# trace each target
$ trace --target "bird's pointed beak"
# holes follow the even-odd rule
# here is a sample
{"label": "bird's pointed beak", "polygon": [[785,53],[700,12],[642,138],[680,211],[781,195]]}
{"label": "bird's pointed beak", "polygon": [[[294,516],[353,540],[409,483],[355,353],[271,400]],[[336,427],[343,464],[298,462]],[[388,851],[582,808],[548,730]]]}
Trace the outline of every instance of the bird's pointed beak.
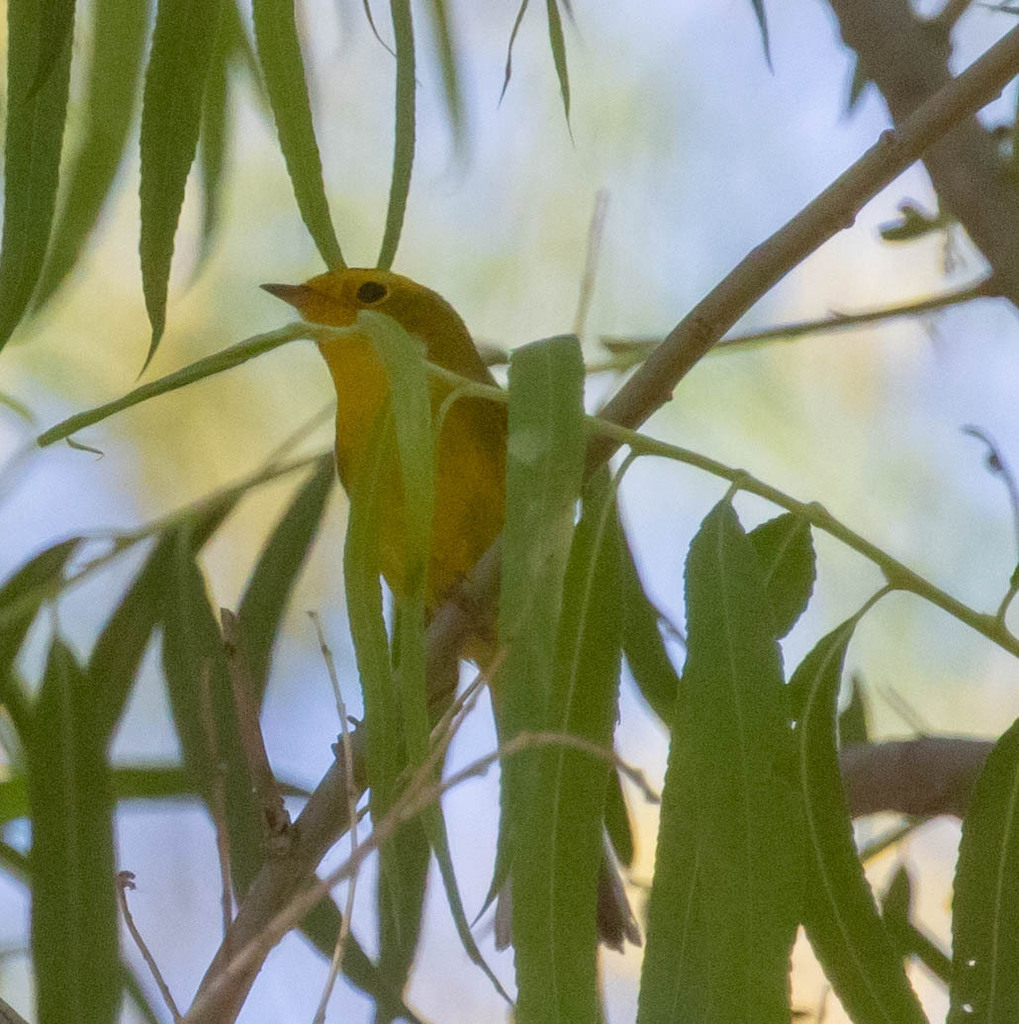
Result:
{"label": "bird's pointed beak", "polygon": [[304,285],[295,285],[270,283],[260,285],[263,290],[299,309],[307,297],[310,290]]}

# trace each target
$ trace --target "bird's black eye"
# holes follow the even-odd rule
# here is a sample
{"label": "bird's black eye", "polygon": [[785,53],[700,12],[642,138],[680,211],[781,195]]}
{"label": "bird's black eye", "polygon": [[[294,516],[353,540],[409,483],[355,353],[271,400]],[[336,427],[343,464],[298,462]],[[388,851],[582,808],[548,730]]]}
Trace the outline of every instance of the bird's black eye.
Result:
{"label": "bird's black eye", "polygon": [[382,284],[376,281],[367,281],[357,288],[356,296],[358,300],[367,304],[371,304],[379,301],[388,295],[388,289]]}

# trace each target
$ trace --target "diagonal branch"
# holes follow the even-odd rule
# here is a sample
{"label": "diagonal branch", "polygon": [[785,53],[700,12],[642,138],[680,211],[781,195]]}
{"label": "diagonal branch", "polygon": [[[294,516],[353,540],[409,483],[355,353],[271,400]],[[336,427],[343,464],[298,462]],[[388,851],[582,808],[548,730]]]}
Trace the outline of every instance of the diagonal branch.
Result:
{"label": "diagonal branch", "polygon": [[[942,205],[958,219],[990,265],[999,292],[1019,306],[1019,183],[1009,177],[995,140],[971,112],[924,153],[924,163]],[[862,72],[881,91],[895,125],[900,128],[917,109],[951,80],[948,64],[950,45],[947,29],[961,5],[949,2],[940,16],[927,22],[916,17],[909,0],[828,0],[839,22],[843,41],[856,52]]]}
{"label": "diagonal branch", "polygon": [[[770,288],[823,243],[851,223],[864,204],[916,160],[950,128],[992,100],[1019,71],[1019,27],[1008,34],[970,68],[924,104],[895,131],[886,132],[870,150],[780,230],[753,251],[682,320],[601,413],[603,418],[634,429],[671,398],[674,387],[734,323]],[[225,984],[213,984],[230,963],[231,952],[246,947],[312,878],[320,859],[347,827],[348,790],[342,759],[335,760],[295,823],[294,840],[285,859],[268,862],[253,884],[202,983],[202,992],[215,988],[216,998],[202,999],[202,1012],[187,1016],[188,1024],[226,1024],[234,1020],[260,967],[260,961]],[[435,666],[455,659],[480,612],[493,606],[498,584],[501,546],[498,539],[471,575],[458,599],[440,608],[429,629],[429,679]],[[599,437],[589,447],[588,466],[604,463],[618,445]]]}

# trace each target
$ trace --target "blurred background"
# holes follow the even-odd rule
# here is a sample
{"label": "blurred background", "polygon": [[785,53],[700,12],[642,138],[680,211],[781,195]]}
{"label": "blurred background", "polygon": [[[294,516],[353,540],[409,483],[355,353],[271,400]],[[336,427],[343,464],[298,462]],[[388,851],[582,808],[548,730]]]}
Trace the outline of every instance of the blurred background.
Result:
{"label": "blurred background", "polygon": [[[609,196],[585,348],[592,365],[606,361],[597,335],[662,337],[709,288],[873,143],[889,119],[872,86],[847,114],[852,65],[827,6],[810,0],[768,5],[772,66],[769,70],[750,2],[575,4],[576,25],[566,24],[573,106],[567,128],[539,4],[522,21],[506,96],[499,102],[515,3],[450,3],[465,62],[467,137],[459,152],[444,117],[435,64],[419,62],[418,150],[404,234],[394,268],[435,288],[458,308],[478,340],[507,347],[573,328],[596,192]],[[1018,557],[1006,490],[984,467],[984,447],[959,429],[975,423],[1019,464],[1015,314],[1004,301],[981,300],[937,315],[712,355],[697,367],[646,430],[746,470],[801,499],[820,501],[837,517],[959,598],[983,610],[996,609]],[[39,430],[134,387],[149,339],[138,270],[138,167],[131,157],[86,255],[55,299],[19,330],[3,355],[0,390],[32,411],[32,423],[0,405],[2,577],[59,537],[138,527],[249,473],[333,396],[325,366],[311,344],[290,345],[233,371],[133,409],[77,435],[103,457],[61,445],[16,459]],[[262,281],[298,282],[323,269],[298,213],[270,117],[238,67],[229,87],[230,135],[217,231],[201,260],[202,187],[193,173],[177,242],[167,332],[146,380],[291,319],[290,311],[257,287]],[[1016,669],[1004,653],[916,598],[887,598],[859,629],[846,664],[867,682],[875,737],[941,733],[997,737],[1019,713]],[[357,0],[308,0],[299,6],[316,125],[336,230],[349,264],[374,264],[384,223],[391,155],[393,59],[373,36]],[[867,206],[856,222],[781,283],[740,325],[747,329],[924,298],[977,279],[985,268],[959,229],[893,245],[878,235],[903,200],[936,209],[925,172],[916,166]],[[132,910],[179,1002],[186,1005],[219,942],[219,878],[213,831],[203,809],[184,803],[122,805],[118,817],[119,866],[138,875]],[[339,724],[307,609],[320,613],[352,714],[360,701],[345,615],[341,563],[346,504],[337,488],[277,647],[263,721],[271,761],[282,778],[312,786],[329,764]],[[682,568],[689,539],[726,484],[684,467],[642,458],[625,477],[622,509],[649,593],[673,622],[683,625]],[[439,886],[433,884],[409,1003],[430,1021],[504,1021],[505,1005],[462,952]],[[251,492],[204,552],[213,601],[234,607],[257,553],[299,480],[288,478]],[[876,862],[872,876],[878,888],[903,861],[916,879],[918,923],[946,949],[958,822],[935,820]],[[813,602],[783,647],[787,668],[881,585],[876,570],[854,553],[815,533],[820,568]],[[453,852],[469,916],[480,908],[491,875],[499,786],[495,771],[450,793],[446,805]],[[270,955],[241,1021],[309,1021],[319,998],[324,963],[294,935]],[[178,755],[153,650],[114,748],[122,762],[173,762]],[[85,654],[145,555],[140,549],[66,594],[58,606],[60,629]],[[21,888],[0,880],[0,993],[18,1008],[30,1005],[25,956],[27,904]],[[668,737],[624,677],[618,747],[660,787]],[[640,950],[602,954],[610,1021],[634,1018]],[[1012,17],[974,5],[959,24],[953,66],[963,68],[1012,25]],[[451,750],[450,770],[494,747],[486,700]],[[637,884],[652,877],[656,810],[629,791],[638,837]],[[823,980],[801,944],[793,986],[796,1006],[813,1011],[823,999]],[[371,1003],[341,980],[330,1019],[370,1021]],[[360,877],[354,934],[373,950],[371,867]],[[942,1020],[948,1003],[940,986],[916,966],[911,974],[932,1020]],[[495,953],[488,919],[476,931],[500,979],[512,983],[512,955]],[[27,678],[37,678],[49,628],[44,615],[22,661]],[[619,386],[619,374],[593,373],[587,385],[592,410]],[[981,116],[989,123],[1011,122],[1016,98],[1011,89]],[[81,131],[81,75],[73,76],[68,146]],[[745,496],[736,503],[748,528],[775,511]],[[310,453],[330,445],[327,422],[301,444]],[[84,30],[74,40],[77,68],[91,45]],[[380,3],[375,18],[384,39],[390,30]]]}

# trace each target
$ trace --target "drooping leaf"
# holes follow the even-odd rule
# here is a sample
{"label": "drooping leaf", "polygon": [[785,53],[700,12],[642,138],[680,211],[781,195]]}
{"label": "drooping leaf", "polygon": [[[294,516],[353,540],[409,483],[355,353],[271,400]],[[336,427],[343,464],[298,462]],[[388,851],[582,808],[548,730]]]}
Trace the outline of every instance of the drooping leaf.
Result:
{"label": "drooping leaf", "polygon": [[607,789],[604,815],[606,828],[616,855],[625,867],[632,867],[635,853],[633,832],[630,816],[618,771],[612,771],[610,775]]}
{"label": "drooping leaf", "polygon": [[253,0],[253,12],[257,52],[280,140],[280,144],[300,213],[327,267],[333,269],[345,266],[330,214],[324,187],[320,154],[315,136],[302,56],[296,27],[293,0]]}
{"label": "drooping leaf", "polygon": [[62,577],[66,564],[83,539],[75,537],[56,544],[42,552],[8,578],[0,588],[0,704],[6,707],[18,731],[24,730],[27,720],[26,696],[13,674],[13,666],[27,633],[43,602],[54,593]]}
{"label": "drooping leaf", "polygon": [[764,4],[764,0],[751,0],[756,20],[757,20],[761,37],[762,46],[768,67],[772,68],[769,33],[766,14]]}
{"label": "drooping leaf", "polygon": [[[574,509],[580,493],[584,447],[582,392],[584,373],[579,345],[574,337],[557,337],[515,349],[509,372],[506,514],[499,614],[499,643],[508,651],[495,688],[500,741],[506,743],[519,732],[540,730],[545,724],[554,665],[555,629],[559,619],[563,582],[572,537]],[[501,816],[497,864],[489,899],[493,898],[508,873],[515,830],[527,817],[526,781],[534,758],[523,754],[503,764],[501,775]]]}
{"label": "drooping leaf", "polygon": [[104,738],[89,730],[91,694],[87,676],[60,639],[53,642],[26,741],[32,821],[32,847],[29,861],[32,881],[31,940],[39,1024],[65,1024],[68,1020],[115,1024],[122,994],[115,885],[112,814],[113,804]]}
{"label": "drooping leaf", "polygon": [[250,577],[240,603],[238,617],[252,680],[257,691],[252,696],[260,705],[268,678],[272,649],[294,586],[316,535],[335,477],[333,455],[329,453],[320,459],[313,473],[298,493],[266,544]]}
{"label": "drooping leaf", "polygon": [[764,573],[767,593],[775,619],[776,637],[780,639],[788,633],[806,607],[811,594],[816,573],[815,558],[809,521],[792,513],[785,513],[756,527],[749,534]]}
{"label": "drooping leaf", "polygon": [[[598,876],[603,854],[602,838],[606,788],[611,768],[605,759],[564,745],[541,749],[532,785],[526,825],[520,822],[514,835],[513,868],[513,932],[518,990],[516,1019],[523,1023],[597,1021],[601,1014],[597,972],[598,938],[597,922]],[[612,486],[605,473],[589,486],[567,567],[546,731],[576,737],[610,754],[616,713],[620,657],[620,539]]]}
{"label": "drooping leaf", "polygon": [[670,659],[658,627],[658,612],[647,596],[635,564],[632,551],[624,535],[621,568],[622,608],[622,648],[628,665],[642,695],[661,720],[669,724],[679,688],[679,677]]}
{"label": "drooping leaf", "polygon": [[416,121],[416,85],[414,28],[409,0],[390,0],[391,13],[396,47],[396,77],[394,146],[390,193],[384,234],[377,263],[379,268],[388,270],[393,264],[401,236],[410,186],[415,149]]}
{"label": "drooping leaf", "polygon": [[[56,7],[44,0],[8,0],[7,109],[3,228],[0,255],[0,349],[4,346],[23,317],[42,270],[54,213],[67,102],[71,53],[70,34],[66,34],[51,62],[46,55],[54,35],[54,24],[65,15],[53,15],[54,11],[66,10],[66,0]],[[47,65],[45,75],[40,79],[41,61]]]}
{"label": "drooping leaf", "polygon": [[1019,1011],[1019,974],[1016,967],[1019,954],[1019,904],[1016,900],[1019,852],[1019,720],[1004,733],[988,757],[976,785],[963,824],[954,886],[953,909],[953,956],[951,998],[948,1022],[956,1024],[964,1020],[976,1024],[1014,1019]]}
{"label": "drooping leaf", "polygon": [[512,73],[512,55],[514,44],[528,6],[530,0],[522,0],[514,21],[507,47],[507,53],[503,85],[500,94],[500,104],[504,97],[510,81]]}
{"label": "drooping leaf", "polygon": [[850,700],[844,710],[837,717],[837,738],[840,749],[855,744],[868,742],[870,734],[868,725],[869,709],[863,686],[863,677],[854,671],[850,677]]}
{"label": "drooping leaf", "polygon": [[153,335],[145,365],[154,355],[165,328],[167,295],[175,238],[188,175],[195,156],[199,134],[206,82],[216,49],[223,0],[158,0],[156,21],[145,81],[141,122],[140,253],[144,296]]}
{"label": "drooping leaf", "polygon": [[720,1021],[762,1024],[789,1021],[788,958],[796,932],[801,877],[797,800],[782,772],[791,750],[785,689],[764,579],[756,554],[729,503],[723,500],[707,516],[689,548],[685,577],[688,635],[682,694],[676,705],[665,784],[638,1015],[640,1024],[694,1024]]}
{"label": "drooping leaf", "polygon": [[34,302],[36,311],[43,307],[73,268],[98,219],[124,155],[137,101],[141,65],[152,8],[152,0],[96,0],[91,6],[92,30],[92,48],[82,115],[83,134],[69,165],[66,191]]}
{"label": "drooping leaf", "polygon": [[449,17],[446,0],[428,0],[427,9],[432,25],[442,76],[446,112],[457,147],[462,145],[466,128],[462,84],[460,80],[460,59],[451,21]]}
{"label": "drooping leaf", "polygon": [[570,90],[565,42],[559,8],[559,0],[546,0],[549,32],[549,40],[556,72],[559,83],[565,116],[568,124],[570,116]]}
{"label": "drooping leaf", "polygon": [[796,778],[800,790],[805,824],[806,858],[802,921],[813,948],[837,996],[854,1019],[901,1024],[921,1024],[925,1018],[880,920],[853,841],[852,826],[839,772],[835,739],[837,699],[845,653],[859,617],[853,617],[822,638],[797,668],[789,684],[795,720]]}

